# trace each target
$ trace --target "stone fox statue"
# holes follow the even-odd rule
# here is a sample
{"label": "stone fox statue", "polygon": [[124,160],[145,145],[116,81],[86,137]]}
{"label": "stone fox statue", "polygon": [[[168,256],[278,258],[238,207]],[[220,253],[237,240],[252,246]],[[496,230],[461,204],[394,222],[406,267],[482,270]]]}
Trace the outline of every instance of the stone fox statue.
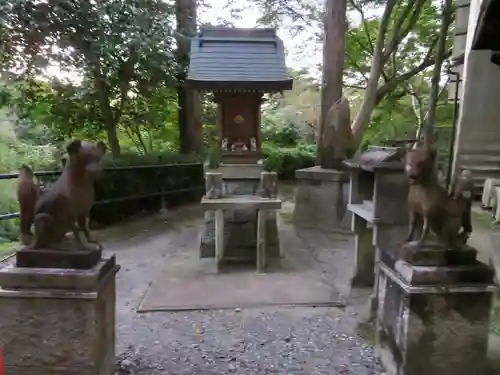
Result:
{"label": "stone fox statue", "polygon": [[[101,161],[106,151],[106,147],[102,142],[94,143],[78,140],[74,140],[67,146],[68,160],[61,175],[53,185],[40,195],[38,185],[34,180],[32,171],[26,167],[22,168],[18,182],[18,197],[21,215],[21,237],[23,244],[35,249],[65,249],[63,242],[68,231],[72,230],[79,246],[85,248],[79,232],[84,232],[86,238],[89,243],[96,243],[91,236],[88,224],[88,220],[94,200],[94,179],[102,172]],[[34,233],[31,232],[31,227],[34,223]]]}
{"label": "stone fox statue", "polygon": [[416,244],[420,247],[431,229],[436,234],[438,240],[450,248],[464,246],[472,230],[470,213],[471,214],[472,185],[469,171],[464,171],[454,185],[450,194],[438,182],[435,167],[436,151],[425,145],[416,148],[408,152],[405,159],[405,171],[410,184],[409,195],[410,224],[408,241],[412,240],[418,225],[422,226],[421,232]]}

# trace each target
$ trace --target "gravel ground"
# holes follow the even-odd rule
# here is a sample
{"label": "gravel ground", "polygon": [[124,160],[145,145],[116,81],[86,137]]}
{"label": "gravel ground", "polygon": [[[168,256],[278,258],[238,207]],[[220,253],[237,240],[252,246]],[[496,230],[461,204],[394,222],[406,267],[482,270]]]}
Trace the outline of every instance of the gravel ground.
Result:
{"label": "gravel ground", "polygon": [[139,221],[121,229],[128,237],[127,242],[114,239],[105,241],[107,251],[116,253],[122,267],[117,280],[117,334],[118,374],[172,374],[214,375],[229,374],[311,374],[342,374],[369,375],[383,374],[375,359],[372,347],[364,343],[356,333],[361,303],[366,300],[367,293],[361,292],[345,309],[331,308],[277,308],[182,312],[171,313],[163,312],[140,314],[135,312],[148,286],[171,255],[181,250],[189,240],[189,220],[183,223],[178,220],[166,220],[157,218]]}

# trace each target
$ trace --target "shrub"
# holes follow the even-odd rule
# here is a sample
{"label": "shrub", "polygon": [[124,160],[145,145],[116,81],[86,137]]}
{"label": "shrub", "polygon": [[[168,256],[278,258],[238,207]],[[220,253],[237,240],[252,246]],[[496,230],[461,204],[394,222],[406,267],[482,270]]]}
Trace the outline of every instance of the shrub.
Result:
{"label": "shrub", "polygon": [[273,144],[267,143],[263,143],[264,165],[265,170],[276,171],[280,179],[294,179],[295,175],[295,170],[305,168],[311,167],[315,165],[316,149],[316,145],[303,144],[299,144],[295,147],[279,147]]}
{"label": "shrub", "polygon": [[263,140],[272,143],[281,147],[288,147],[295,146],[299,141],[301,137],[300,130],[298,126],[292,123],[288,123],[284,125],[278,125],[271,123],[267,123],[263,125],[262,134]]}
{"label": "shrub", "polygon": [[[92,222],[102,225],[112,224],[124,218],[138,215],[145,212],[149,213],[158,211],[164,206],[174,206],[184,203],[195,201],[199,201],[203,192],[203,167],[198,157],[190,155],[181,155],[173,153],[160,154],[143,156],[135,154],[123,154],[119,159],[112,159],[106,155],[104,162],[105,168],[121,168],[117,171],[107,171],[96,183],[96,201],[105,201],[106,203],[97,204],[92,208],[91,218]],[[0,180],[3,189],[7,185],[7,194],[0,195],[0,213],[11,213],[19,210],[15,194],[15,180]],[[0,241],[11,240],[18,238],[18,219],[0,221]],[[44,176],[39,178],[43,184],[49,184],[56,180],[57,175],[52,176]],[[133,195],[134,199],[127,200],[122,199]],[[135,166],[140,168],[122,169],[129,166]],[[191,190],[196,187],[202,187],[198,190]],[[174,166],[164,166],[168,164],[174,164]],[[149,166],[144,168],[139,166]]]}
{"label": "shrub", "polygon": [[[2,190],[2,194],[0,194],[0,214],[4,214],[18,211],[18,207],[15,190],[15,180],[0,180],[0,185]],[[19,230],[19,219],[0,220],[0,243],[13,241],[18,238]]]}

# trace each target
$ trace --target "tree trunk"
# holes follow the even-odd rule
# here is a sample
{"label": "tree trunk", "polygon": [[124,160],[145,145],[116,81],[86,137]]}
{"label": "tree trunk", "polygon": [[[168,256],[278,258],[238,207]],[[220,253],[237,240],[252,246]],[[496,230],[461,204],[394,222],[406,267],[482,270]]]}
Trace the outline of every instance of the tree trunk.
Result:
{"label": "tree trunk", "polygon": [[[326,0],[324,22],[323,51],[323,71],[321,99],[321,107],[319,127],[317,134],[317,149],[320,151],[322,147],[322,137],[330,108],[337,101],[342,97],[342,88],[343,70],[345,51],[344,52],[346,28],[346,14],[347,0]],[[321,152],[317,152],[317,164],[321,164]]]}
{"label": "tree trunk", "polygon": [[106,131],[111,154],[115,159],[115,157],[119,157],[121,153],[121,149],[117,134],[116,127],[116,123],[115,125],[114,120],[111,124],[106,123]]}
{"label": "tree trunk", "polygon": [[196,0],[176,0],[177,41],[177,60],[179,64],[179,71],[177,75],[178,83],[177,93],[178,97],[178,117],[180,148],[181,153],[202,152],[203,146],[203,141],[200,98],[197,92],[185,88],[185,80],[189,62],[190,37],[196,33],[196,10],[197,12]]}
{"label": "tree trunk", "polygon": [[436,116],[437,103],[439,99],[439,88],[442,66],[446,56],[446,43],[450,24],[451,24],[453,12],[453,0],[445,0],[443,8],[443,14],[439,37],[435,59],[434,69],[432,79],[430,96],[429,97],[429,106],[427,120],[425,123],[424,134],[424,139],[427,144],[431,140]]}
{"label": "tree trunk", "polygon": [[112,110],[109,100],[109,88],[106,83],[103,77],[99,73],[95,73],[96,84],[98,88],[97,92],[99,105],[102,115],[102,119],[105,126],[109,145],[111,153],[113,157],[119,157],[121,153],[121,149],[117,134],[116,123],[115,117]]}
{"label": "tree trunk", "polygon": [[385,39],[391,15],[397,0],[388,0],[385,7],[381,20],[375,45],[368,82],[365,91],[365,96],[362,104],[353,122],[352,129],[355,142],[358,146],[360,144],[362,139],[364,130],[376,105],[378,86],[383,67],[383,63]]}

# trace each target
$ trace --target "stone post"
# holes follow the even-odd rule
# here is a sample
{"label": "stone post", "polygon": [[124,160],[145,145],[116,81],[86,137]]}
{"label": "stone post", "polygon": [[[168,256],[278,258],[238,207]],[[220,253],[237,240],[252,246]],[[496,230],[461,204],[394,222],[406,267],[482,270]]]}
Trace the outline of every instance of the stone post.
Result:
{"label": "stone post", "polygon": [[[68,269],[58,268],[8,266],[0,270],[0,343],[3,349],[5,373],[9,375],[114,375],[116,363],[115,352],[115,277],[119,269],[114,257],[99,260],[91,268],[83,269],[89,259],[79,253],[79,259],[73,258],[65,261],[77,268]],[[54,264],[63,261],[59,258],[53,256]],[[72,258],[71,250],[67,250],[67,257]],[[38,250],[42,259],[44,250]]]}
{"label": "stone post", "polygon": [[494,273],[490,267],[476,260],[476,250],[469,248],[458,250],[448,250],[437,244],[429,244],[416,251],[410,248],[402,248],[397,259],[392,265],[381,261],[379,273],[379,303],[377,317],[376,350],[387,375],[455,375],[484,374],[487,361],[487,349],[490,317],[494,288],[492,282]]}
{"label": "stone post", "polygon": [[222,173],[214,172],[205,172],[205,183],[206,197],[209,199],[215,199],[222,198],[223,194],[223,184]]}
{"label": "stone post", "polygon": [[264,273],[266,270],[267,257],[266,250],[266,234],[267,210],[263,209],[259,209],[257,215],[258,215],[257,222],[257,273]]}
{"label": "stone post", "polygon": [[308,227],[315,228],[327,231],[349,231],[348,223],[343,223],[342,218],[343,220],[346,210],[343,194],[344,174],[343,172],[331,169],[325,169],[318,166],[299,170],[294,173],[298,181],[295,194],[295,207],[293,215],[293,220],[294,224],[300,227]]}
{"label": "stone post", "polygon": [[277,187],[277,173],[273,172],[263,171],[261,174],[261,180],[259,190],[260,196],[264,198],[276,198],[278,194]]}

